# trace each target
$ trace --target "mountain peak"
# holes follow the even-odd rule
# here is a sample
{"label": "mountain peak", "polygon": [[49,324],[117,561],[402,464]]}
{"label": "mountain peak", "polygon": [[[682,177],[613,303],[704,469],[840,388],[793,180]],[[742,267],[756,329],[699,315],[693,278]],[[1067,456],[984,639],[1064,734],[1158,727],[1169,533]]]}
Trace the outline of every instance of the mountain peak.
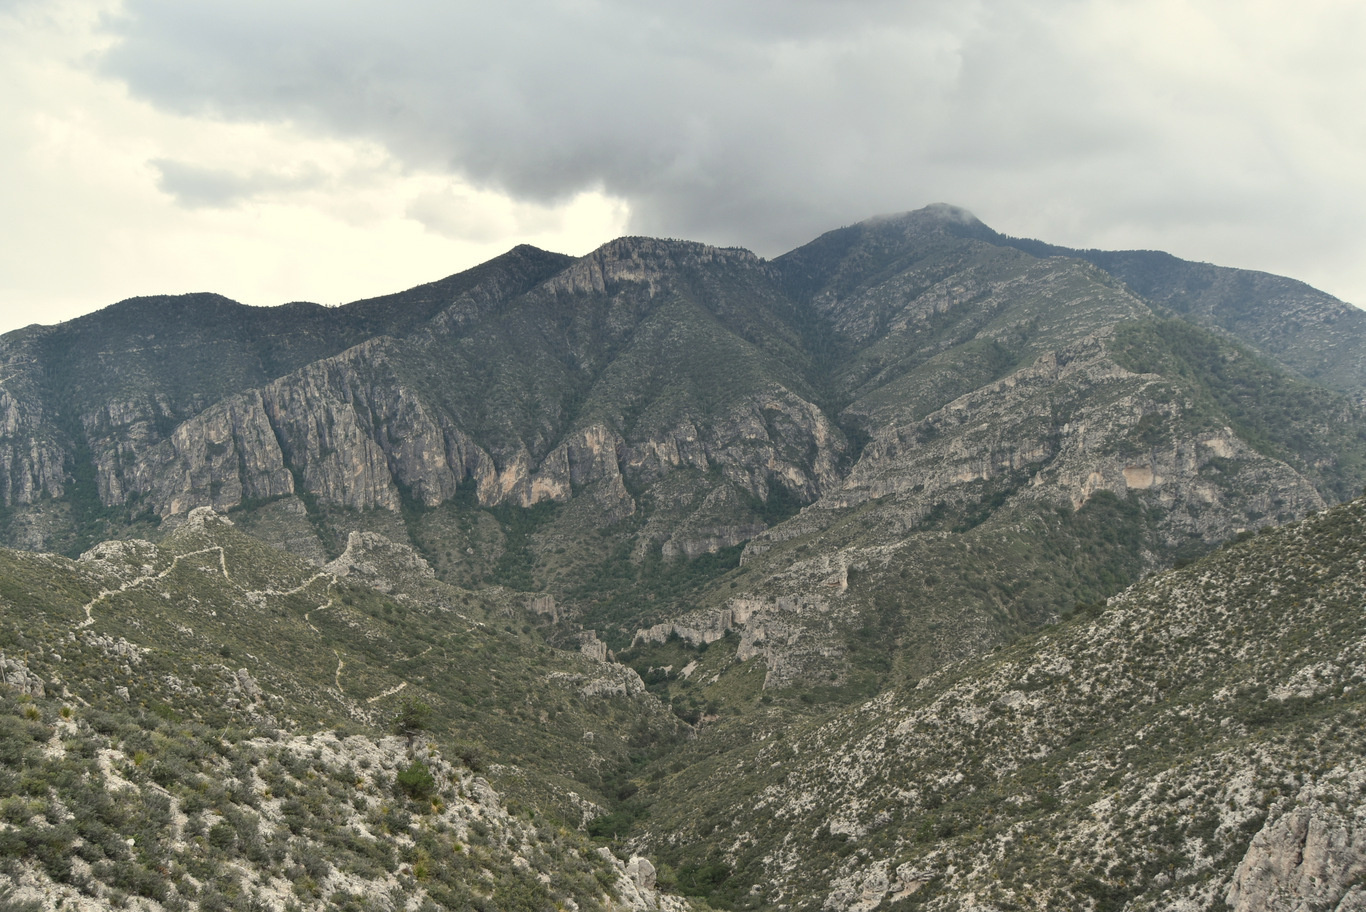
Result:
{"label": "mountain peak", "polygon": [[934,203],[917,210],[877,215],[858,223],[853,227],[874,234],[891,231],[908,238],[930,235],[941,235],[980,240],[994,240],[997,235],[993,230],[965,208],[946,203]]}
{"label": "mountain peak", "polygon": [[930,204],[920,209],[896,213],[885,213],[868,218],[861,224],[872,225],[891,223],[902,223],[922,226],[955,225],[977,228],[986,226],[969,210],[952,204],[939,202]]}

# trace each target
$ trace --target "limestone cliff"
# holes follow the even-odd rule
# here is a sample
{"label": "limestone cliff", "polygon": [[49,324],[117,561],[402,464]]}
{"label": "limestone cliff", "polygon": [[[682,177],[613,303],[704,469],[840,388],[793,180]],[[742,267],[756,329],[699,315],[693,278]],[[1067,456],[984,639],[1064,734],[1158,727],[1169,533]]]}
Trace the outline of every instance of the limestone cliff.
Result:
{"label": "limestone cliff", "polygon": [[41,393],[41,337],[46,333],[40,330],[23,330],[7,335],[0,342],[0,505],[8,507],[32,503],[44,496],[62,497],[67,487],[65,466],[69,444],[58,428],[55,416],[45,407]]}
{"label": "limestone cliff", "polygon": [[1311,799],[1310,803],[1299,806],[1269,822],[1254,837],[1228,888],[1226,901],[1233,912],[1276,912],[1315,908],[1329,908],[1344,911],[1366,909],[1366,892],[1359,881],[1366,872],[1366,837],[1360,817],[1360,808],[1349,814]]}

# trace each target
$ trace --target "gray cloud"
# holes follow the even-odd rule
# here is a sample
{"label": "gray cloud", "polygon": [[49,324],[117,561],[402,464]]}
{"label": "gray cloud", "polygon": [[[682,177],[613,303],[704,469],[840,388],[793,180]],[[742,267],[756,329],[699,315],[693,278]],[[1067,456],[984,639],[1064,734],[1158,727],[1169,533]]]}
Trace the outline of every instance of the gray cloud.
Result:
{"label": "gray cloud", "polygon": [[268,193],[309,189],[320,185],[324,179],[318,168],[306,166],[292,173],[276,171],[256,171],[244,174],[224,169],[209,168],[170,159],[154,159],[150,163],[158,173],[157,187],[174,198],[179,204],[188,208],[227,208]]}
{"label": "gray cloud", "polygon": [[[1279,46],[1276,25],[1229,5],[1231,73],[1201,71],[1200,23],[1225,24],[1175,1],[1157,6],[1152,47],[1083,31],[1106,28],[1105,7],[1080,0],[972,2],[828,2],[824,0],[635,3],[628,0],[528,0],[515,6],[440,2],[266,3],[255,0],[127,0],[102,66],[141,96],[166,109],[243,121],[287,121],[333,135],[378,141],[409,166],[444,170],[535,203],[551,203],[597,187],[631,202],[634,231],[744,244],[774,254],[840,223],[942,199],[965,205],[1014,234],[1030,230],[1066,244],[1162,235],[1173,227],[1218,252],[1220,231],[1244,261],[1287,246],[1271,225],[1304,224],[1304,255],[1324,257],[1366,236],[1361,181],[1347,191],[1307,134],[1317,130],[1347,148],[1358,138],[1311,110],[1306,92],[1341,91],[1350,111],[1351,77],[1363,72],[1348,54],[1332,55],[1322,81],[1305,84],[1306,54],[1252,60],[1262,46]],[[210,204],[245,189],[230,179],[162,164],[163,185],[184,201]],[[1249,236],[1249,223],[1268,225],[1265,235]]]}

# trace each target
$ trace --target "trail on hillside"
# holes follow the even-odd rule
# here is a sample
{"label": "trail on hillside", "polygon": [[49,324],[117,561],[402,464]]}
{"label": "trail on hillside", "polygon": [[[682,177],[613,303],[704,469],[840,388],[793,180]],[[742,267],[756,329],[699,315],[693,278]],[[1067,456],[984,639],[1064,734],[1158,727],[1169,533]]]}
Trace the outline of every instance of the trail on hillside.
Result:
{"label": "trail on hillside", "polygon": [[385,691],[373,697],[367,699],[367,704],[372,704],[387,697],[392,696],[400,692],[408,686],[406,679],[396,686]]}
{"label": "trail on hillside", "polygon": [[103,590],[82,607],[87,617],[77,625],[78,629],[89,627],[94,624],[93,609],[96,604],[106,598],[164,578],[175,570],[182,559],[217,551],[220,559],[220,567],[226,581],[231,582],[231,577],[227,568],[224,549],[220,545],[176,555],[170,565],[158,573],[140,576],[125,582],[119,588]]}
{"label": "trail on hillside", "polygon": [[[310,618],[314,612],[326,610],[334,605],[335,598],[331,593],[331,586],[329,586],[328,598],[326,602],[304,613],[305,623],[316,633],[321,633],[311,622]],[[335,578],[333,578],[331,583],[335,583]]]}

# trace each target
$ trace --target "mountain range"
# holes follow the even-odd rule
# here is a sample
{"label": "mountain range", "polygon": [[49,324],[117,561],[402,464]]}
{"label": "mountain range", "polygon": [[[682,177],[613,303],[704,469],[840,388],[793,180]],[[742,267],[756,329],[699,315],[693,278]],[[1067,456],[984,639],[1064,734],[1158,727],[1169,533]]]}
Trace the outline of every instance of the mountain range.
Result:
{"label": "mountain range", "polygon": [[[0,590],[8,777],[0,849],[14,899],[165,908],[553,908],[1026,908],[1366,908],[1360,762],[1362,505],[1352,500],[1366,482],[1366,314],[1291,279],[1182,261],[1163,253],[1072,250],[998,234],[961,209],[940,205],[838,229],[776,259],[684,241],[622,237],[579,259],[524,247],[429,286],[342,306],[246,307],[212,294],[130,299],[60,326],[33,326],[0,336],[0,533]],[[422,748],[392,720],[423,708]]]}

